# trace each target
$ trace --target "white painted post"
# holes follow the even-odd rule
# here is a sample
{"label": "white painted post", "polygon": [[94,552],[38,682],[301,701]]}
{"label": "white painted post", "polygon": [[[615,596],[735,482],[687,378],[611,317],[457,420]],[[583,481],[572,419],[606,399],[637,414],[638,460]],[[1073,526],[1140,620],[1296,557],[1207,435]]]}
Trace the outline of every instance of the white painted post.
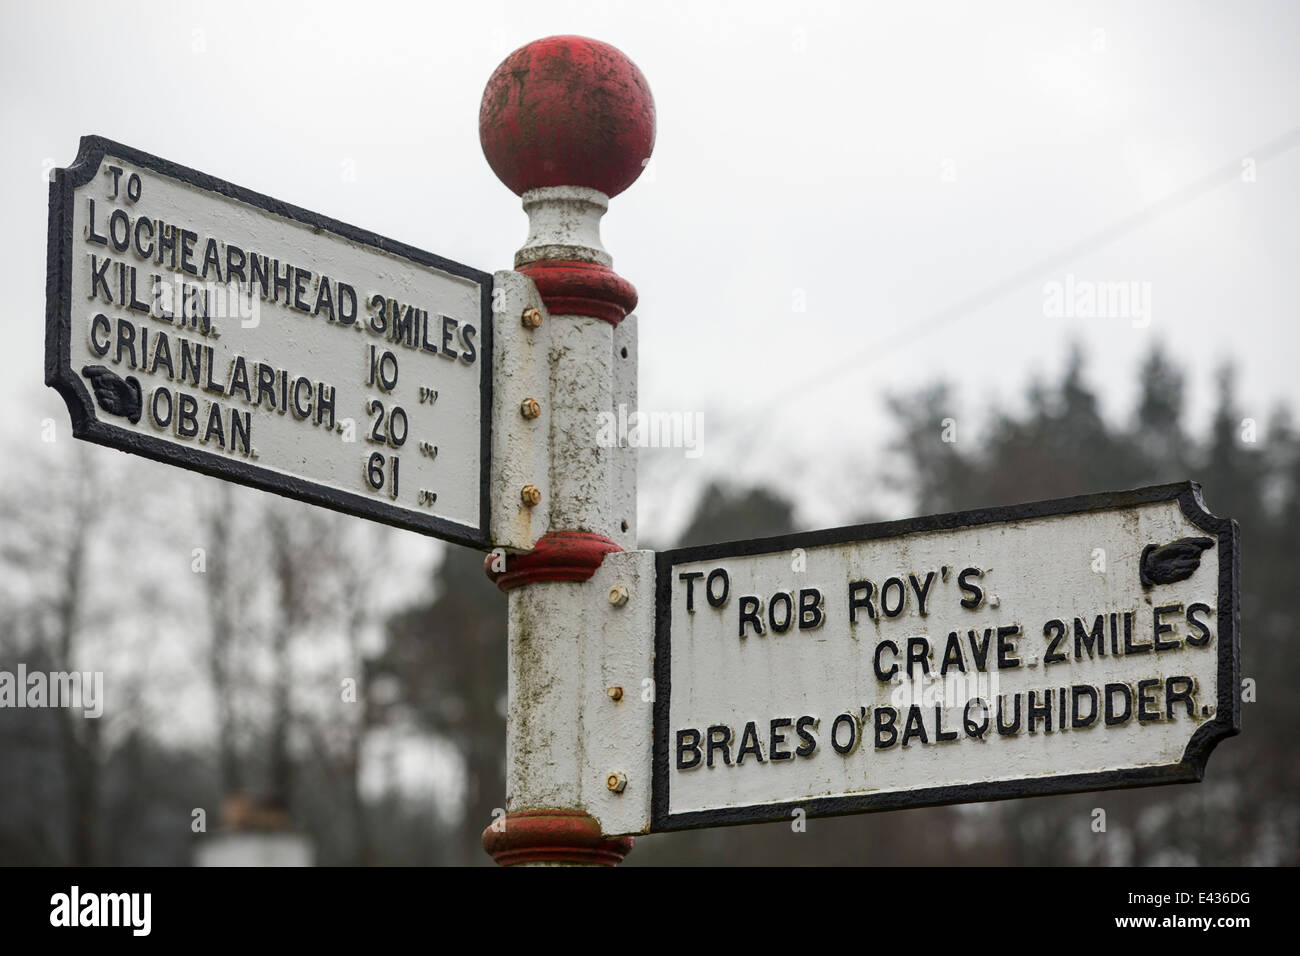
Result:
{"label": "white painted post", "polygon": [[[632,847],[630,833],[644,832],[649,823],[651,706],[641,695],[641,681],[652,673],[653,559],[636,548],[635,449],[600,441],[602,418],[635,399],[635,289],[612,271],[612,259],[600,242],[600,222],[610,199],[637,179],[654,145],[654,106],[645,78],[623,54],[606,44],[580,37],[553,37],[529,44],[507,57],[488,82],[479,119],[484,152],[497,175],[521,197],[529,219],[529,235],[515,258],[516,270],[531,279],[546,308],[541,325],[519,333],[521,293],[501,296],[494,328],[500,329],[495,404],[506,416],[528,398],[520,388],[537,388],[538,346],[546,344],[547,388],[532,431],[513,421],[494,441],[494,456],[518,456],[548,469],[514,499],[511,485],[524,475],[514,457],[495,462],[494,506],[502,507],[510,538],[493,542],[526,552],[487,558],[488,573],[509,596],[509,706],[507,722],[507,816],[484,831],[484,846],[500,864],[617,864]],[[543,507],[549,522],[539,539],[526,511]]]}

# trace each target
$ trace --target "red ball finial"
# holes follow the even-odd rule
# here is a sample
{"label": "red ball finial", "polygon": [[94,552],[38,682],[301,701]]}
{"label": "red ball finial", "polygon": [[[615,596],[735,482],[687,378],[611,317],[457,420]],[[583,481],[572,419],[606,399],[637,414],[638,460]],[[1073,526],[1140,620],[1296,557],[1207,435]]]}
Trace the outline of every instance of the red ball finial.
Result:
{"label": "red ball finial", "polygon": [[484,91],[479,118],[480,137],[485,156],[494,172],[516,194],[546,186],[583,186],[613,197],[637,180],[651,154],[655,138],[655,106],[647,81],[637,66],[615,47],[585,37],[559,36],[533,41],[509,55],[493,73]]}

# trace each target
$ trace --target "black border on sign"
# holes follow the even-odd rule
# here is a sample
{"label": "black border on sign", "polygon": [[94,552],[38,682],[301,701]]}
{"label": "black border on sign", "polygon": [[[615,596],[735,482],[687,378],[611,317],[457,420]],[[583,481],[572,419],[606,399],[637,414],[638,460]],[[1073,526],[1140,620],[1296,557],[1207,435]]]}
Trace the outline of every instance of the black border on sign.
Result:
{"label": "black border on sign", "polygon": [[[1111,492],[774,537],[678,549],[656,554],[655,684],[651,832],[785,820],[797,806],[813,817],[1175,783],[1200,782],[1211,752],[1220,740],[1240,732],[1239,595],[1239,533],[1236,521],[1215,516],[1206,509],[1197,482],[1188,481],[1119,492]],[[671,751],[669,715],[671,696],[671,573],[674,565],[702,560],[751,556],[801,548],[865,541],[990,524],[1124,508],[1176,499],[1189,522],[1217,538],[1219,565],[1218,600],[1218,697],[1216,715],[1193,734],[1179,763],[1081,774],[993,781],[895,792],[861,794],[675,813],[669,811]]]}
{"label": "black border on sign", "polygon": [[[71,417],[74,437],[353,515],[484,550],[489,546],[493,332],[491,307],[493,279],[491,275],[391,239],[309,211],[104,138],[83,135],[73,166],[55,170],[49,190],[49,227],[47,251],[45,381],[62,395]],[[422,515],[367,497],[136,432],[99,419],[90,391],[70,366],[72,229],[75,191],[95,176],[106,154],[170,178],[433,269],[475,282],[480,288],[480,453],[479,526],[474,527],[431,515]]]}

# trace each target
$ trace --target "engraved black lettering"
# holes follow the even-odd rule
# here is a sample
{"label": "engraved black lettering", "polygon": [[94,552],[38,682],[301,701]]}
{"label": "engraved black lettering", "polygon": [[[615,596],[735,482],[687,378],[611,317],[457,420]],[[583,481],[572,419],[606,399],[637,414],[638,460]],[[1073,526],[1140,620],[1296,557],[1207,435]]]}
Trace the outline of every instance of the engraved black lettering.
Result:
{"label": "engraved black lettering", "polygon": [[877,617],[872,602],[872,594],[875,586],[868,580],[852,581],[849,586],[849,617],[850,623],[857,623],[857,609],[866,608],[869,618],[873,620]]}
{"label": "engraved black lettering", "polygon": [[704,572],[683,572],[678,575],[680,581],[686,582],[686,602],[685,606],[688,613],[694,613],[694,604],[693,587],[695,580],[704,577]]}
{"label": "engraved black lettering", "polygon": [[746,638],[746,624],[752,624],[755,634],[761,637],[764,633],[764,628],[761,616],[762,603],[757,596],[745,595],[738,598],[739,624],[739,638]]}
{"label": "engraved black lettering", "polygon": [[719,725],[709,727],[707,733],[707,750],[706,765],[710,768],[714,766],[714,753],[721,750],[723,763],[727,766],[731,765],[730,745],[732,733],[729,727]]}
{"label": "engraved black lettering", "polygon": [[676,731],[676,770],[688,770],[699,766],[702,760],[700,731],[693,728]]}

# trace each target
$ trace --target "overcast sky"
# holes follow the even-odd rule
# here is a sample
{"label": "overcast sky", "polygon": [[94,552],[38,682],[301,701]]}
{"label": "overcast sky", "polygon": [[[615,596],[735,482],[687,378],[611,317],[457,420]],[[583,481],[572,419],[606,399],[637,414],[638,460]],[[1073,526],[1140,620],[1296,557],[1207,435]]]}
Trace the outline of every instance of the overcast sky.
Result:
{"label": "overcast sky", "polygon": [[[72,163],[80,134],[95,133],[488,271],[508,267],[527,230],[517,198],[494,178],[479,148],[476,120],[485,79],[512,49],[541,36],[574,32],[616,44],[642,68],[657,100],[659,136],[649,174],[612,202],[603,233],[616,267],[641,293],[641,408],[704,413],[703,455],[660,452],[643,472],[641,535],[667,541],[685,516],[682,488],[714,475],[768,481],[797,499],[805,527],[841,522],[867,506],[895,514],[902,505],[878,490],[891,428],[881,396],[943,378],[960,382],[960,440],[977,441],[979,420],[994,401],[1015,401],[1031,375],[1059,376],[1067,342],[1082,343],[1109,414],[1129,407],[1137,363],[1153,341],[1163,341],[1190,372],[1193,423],[1208,416],[1215,365],[1228,356],[1238,362],[1243,413],[1263,419],[1278,401],[1300,410],[1295,285],[1300,238],[1300,135],[1300,60],[1300,4],[1287,2],[1058,4],[820,3],[301,3],[181,2],[156,5],[121,1],[10,5],[0,35],[5,226],[0,238],[10,337],[0,355],[6,408],[35,408],[35,415],[6,421],[6,438],[68,416],[56,394],[41,387],[48,167]],[[1077,282],[1136,282],[1150,294],[1150,318],[1050,316],[1044,284],[1069,276]]]}

